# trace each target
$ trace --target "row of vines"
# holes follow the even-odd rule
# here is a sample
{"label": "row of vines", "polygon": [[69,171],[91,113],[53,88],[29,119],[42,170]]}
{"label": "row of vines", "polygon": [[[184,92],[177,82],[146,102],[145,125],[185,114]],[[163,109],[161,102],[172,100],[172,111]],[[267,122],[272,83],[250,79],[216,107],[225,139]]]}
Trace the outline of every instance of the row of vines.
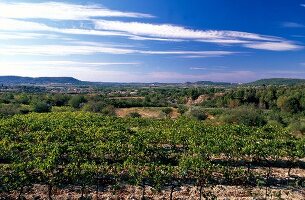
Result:
{"label": "row of vines", "polygon": [[[175,188],[184,184],[191,184],[200,188],[200,200],[205,187],[218,184],[227,185],[242,185],[270,187],[272,185],[289,185],[293,187],[304,187],[304,177],[285,180],[273,178],[271,172],[273,167],[281,167],[286,169],[289,176],[292,168],[305,168],[304,164],[300,159],[305,158],[305,139],[295,137],[278,127],[266,126],[261,128],[257,128],[234,125],[208,126],[199,121],[182,118],[176,120],[164,119],[160,120],[150,119],[139,119],[107,117],[88,113],[75,112],[69,113],[34,114],[18,116],[0,120],[0,194],[8,193],[18,190],[21,197],[25,187],[30,187],[36,184],[48,185],[49,191],[49,198],[52,199],[52,188],[63,188],[70,185],[81,187],[83,192],[88,187],[94,187],[101,192],[107,187],[128,184],[143,187],[143,199],[145,195],[145,187],[150,186],[158,190],[170,188],[172,197]],[[258,166],[264,167],[266,174],[259,173],[253,169]]]}

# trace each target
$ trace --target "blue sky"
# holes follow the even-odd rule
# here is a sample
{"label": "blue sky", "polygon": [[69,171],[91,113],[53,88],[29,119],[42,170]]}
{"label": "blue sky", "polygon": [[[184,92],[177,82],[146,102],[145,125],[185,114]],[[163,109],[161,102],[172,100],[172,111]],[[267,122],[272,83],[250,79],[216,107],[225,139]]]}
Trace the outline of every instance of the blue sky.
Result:
{"label": "blue sky", "polygon": [[305,78],[305,0],[285,0],[281,1],[271,0],[258,0],[254,1],[242,0],[133,0],[65,1],[10,1],[0,1],[0,75],[43,76],[71,76],[84,80],[94,81],[135,82],[180,82],[204,80],[238,82],[247,82],[262,78],[280,77]]}

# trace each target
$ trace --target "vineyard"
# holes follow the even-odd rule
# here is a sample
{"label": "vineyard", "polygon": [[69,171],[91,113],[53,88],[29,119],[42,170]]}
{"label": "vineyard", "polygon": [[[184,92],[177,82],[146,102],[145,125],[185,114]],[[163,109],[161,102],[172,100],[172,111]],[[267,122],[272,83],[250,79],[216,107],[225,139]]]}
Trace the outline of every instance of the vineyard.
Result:
{"label": "vineyard", "polygon": [[[188,185],[198,188],[198,195],[194,199],[212,199],[217,198],[207,188],[221,185],[226,186],[261,187],[266,191],[263,198],[268,198],[271,188],[284,188],[299,191],[302,196],[305,185],[305,138],[294,136],[282,128],[268,125],[258,128],[239,125],[221,125],[217,126],[207,125],[200,121],[183,117],[174,120],[168,119],[160,119],[122,118],[102,116],[97,114],[78,112],[18,115],[0,120],[0,199],[18,198],[22,199],[28,189],[42,184],[47,187],[47,198],[56,199],[54,191],[71,187],[80,188],[79,197],[85,200],[86,192],[94,190],[96,199],[102,199],[102,194],[110,188],[114,193],[127,185],[134,186],[141,188],[141,192],[137,199],[146,199],[147,188],[152,188],[156,193],[167,190],[169,199],[175,199],[175,194],[178,188]],[[276,173],[278,169],[283,174]]]}

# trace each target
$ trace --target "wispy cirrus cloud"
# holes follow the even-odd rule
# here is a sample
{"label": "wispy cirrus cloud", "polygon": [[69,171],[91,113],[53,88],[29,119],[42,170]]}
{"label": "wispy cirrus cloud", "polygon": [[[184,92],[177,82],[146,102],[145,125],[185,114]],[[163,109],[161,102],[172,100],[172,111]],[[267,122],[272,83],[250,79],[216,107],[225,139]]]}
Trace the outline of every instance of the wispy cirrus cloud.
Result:
{"label": "wispy cirrus cloud", "polygon": [[4,18],[21,19],[40,19],[63,20],[86,20],[95,19],[101,17],[118,17],[141,18],[150,18],[154,16],[148,14],[133,12],[125,12],[121,11],[113,10],[97,5],[85,5],[73,4],[57,2],[44,2],[42,3],[0,3],[0,17]]}
{"label": "wispy cirrus cloud", "polygon": [[135,54],[158,55],[184,55],[204,57],[215,57],[235,54],[238,52],[226,51],[152,51],[142,50],[130,48],[125,48],[114,45],[114,46],[107,44],[100,44],[99,46],[95,45],[29,45],[12,45],[2,46],[0,49],[0,55],[14,56],[15,55],[25,55],[48,56],[58,56],[77,55],[81,55],[104,54],[117,54],[115,55],[124,54]]}
{"label": "wispy cirrus cloud", "polygon": [[60,37],[58,35],[47,33],[49,34],[41,33],[30,33],[22,32],[24,33],[8,32],[0,32],[0,40],[4,40],[21,39],[53,39],[63,39],[62,37],[58,38]]}
{"label": "wispy cirrus cloud", "polygon": [[[289,41],[283,38],[272,36],[238,31],[224,30],[198,30],[170,24],[157,24],[134,22],[112,21],[100,18],[111,17],[148,18],[153,17],[152,15],[140,13],[118,11],[95,5],[84,5],[55,2],[47,2],[45,3],[0,3],[0,30],[3,32],[30,32],[34,33],[41,32],[50,32],[58,34],[65,34],[70,36],[83,35],[91,35],[103,37],[105,36],[114,37],[126,37],[132,40],[143,40],[141,41],[151,40],[169,42],[181,42],[190,41],[212,43],[219,45],[237,45],[248,48],[273,51],[288,51],[301,49],[301,46],[293,41]],[[80,23],[74,27],[62,26],[50,26],[45,23],[28,21],[32,19],[46,19],[55,21],[60,25],[62,20],[75,20],[78,22],[85,20],[89,21],[90,26],[85,28]],[[23,39],[28,39],[20,36],[11,36],[8,38]],[[291,24],[285,26],[296,26],[297,24]],[[194,57],[197,55],[190,55]]]}
{"label": "wispy cirrus cloud", "polygon": [[290,41],[281,41],[277,42],[257,42],[246,44],[244,44],[244,46],[249,48],[262,50],[279,51],[286,51],[299,50],[303,48],[303,47],[294,43]]}
{"label": "wispy cirrus cloud", "polygon": [[82,62],[78,61],[62,60],[46,60],[42,61],[21,61],[17,62],[7,61],[0,61],[0,65],[3,66],[9,67],[10,66],[41,66],[39,67],[48,66],[57,66],[74,67],[78,66],[79,67],[88,67],[109,66],[114,66],[133,65],[139,65],[142,63],[136,62]]}
{"label": "wispy cirrus cloud", "polygon": [[305,7],[305,4],[300,4],[300,6]]}
{"label": "wispy cirrus cloud", "polygon": [[113,21],[105,20],[96,20],[95,23],[97,29],[117,31],[128,33],[135,35],[140,35],[148,37],[166,38],[179,39],[192,39],[204,41],[208,41],[215,42],[212,40],[217,40],[221,39],[229,42],[236,43],[236,39],[251,40],[257,40],[276,41],[277,38],[269,36],[264,36],[252,33],[241,32],[235,31],[223,31],[209,30],[205,31],[188,29],[180,26],[165,24],[157,25],[159,24],[151,24],[147,23],[131,22]]}
{"label": "wispy cirrus cloud", "polygon": [[209,68],[205,67],[191,67],[188,69],[193,70],[207,70]]}
{"label": "wispy cirrus cloud", "polygon": [[161,39],[168,40],[181,40],[203,42],[222,44],[239,44],[244,47],[255,49],[258,49],[274,51],[282,51],[299,50],[301,47],[301,45],[296,44],[292,41],[289,41],[279,37],[243,32],[236,31],[216,30],[196,30],[190,29],[180,26],[171,25],[167,24],[154,24],[134,22],[111,21],[107,20],[95,20],[95,28],[101,30],[111,31],[115,31],[135,36],[130,39],[137,39],[137,37],[143,37],[147,39],[154,40],[154,39],[161,40]]}
{"label": "wispy cirrus cloud", "polygon": [[215,57],[229,55],[236,54],[239,52],[225,51],[140,51],[138,52],[143,54],[160,55],[187,55],[191,56],[206,57]]}
{"label": "wispy cirrus cloud", "polygon": [[85,35],[106,36],[120,36],[131,37],[131,35],[126,34],[117,32],[109,31],[105,31],[89,29],[77,28],[62,28],[52,27],[42,23],[33,22],[21,20],[10,19],[4,18],[0,18],[0,31],[4,31],[0,34],[8,34],[8,32],[15,34],[21,34],[17,32],[22,32],[26,34],[29,32],[33,34],[37,34],[39,32],[48,32],[64,34],[73,35]]}

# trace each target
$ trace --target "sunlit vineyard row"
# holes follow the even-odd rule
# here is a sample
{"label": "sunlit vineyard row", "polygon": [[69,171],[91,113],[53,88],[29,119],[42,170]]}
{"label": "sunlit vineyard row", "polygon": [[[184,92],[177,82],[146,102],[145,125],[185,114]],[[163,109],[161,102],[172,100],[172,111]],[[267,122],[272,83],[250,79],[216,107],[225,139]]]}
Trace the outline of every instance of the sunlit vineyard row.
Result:
{"label": "sunlit vineyard row", "polygon": [[[9,193],[16,190],[22,195],[24,188],[33,186],[35,184],[47,185],[49,189],[49,197],[52,198],[52,188],[64,187],[70,185],[82,187],[82,192],[87,187],[95,187],[97,191],[102,191],[106,187],[128,184],[143,187],[150,186],[159,191],[169,186],[173,190],[180,185],[189,184],[200,187],[200,196],[203,188],[212,185],[243,185],[268,187],[272,185],[289,185],[293,187],[304,187],[304,177],[295,178],[291,180],[274,179],[270,173],[273,167],[283,167],[289,175],[292,168],[305,168],[304,163],[300,160],[305,157],[305,139],[293,136],[285,130],[279,127],[267,125],[259,128],[236,125],[229,125],[209,126],[200,121],[182,117],[176,120],[166,119],[142,119],[107,117],[96,114],[79,112],[19,115],[0,120],[0,193]],[[266,167],[266,173],[259,173],[252,169],[256,166]]]}

